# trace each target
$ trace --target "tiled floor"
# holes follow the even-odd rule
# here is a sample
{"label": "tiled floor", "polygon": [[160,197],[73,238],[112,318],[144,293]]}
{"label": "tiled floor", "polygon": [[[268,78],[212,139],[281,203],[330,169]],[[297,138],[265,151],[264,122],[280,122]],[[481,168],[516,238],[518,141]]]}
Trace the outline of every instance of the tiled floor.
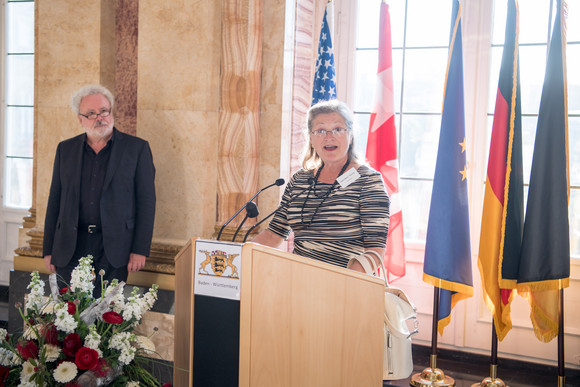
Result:
{"label": "tiled floor", "polygon": [[[474,385],[478,386],[485,378],[490,376],[490,365],[489,356],[481,356],[439,349],[437,356],[437,368],[441,369],[446,375],[454,379],[456,387],[470,387]],[[508,387],[536,387],[557,386],[558,377],[556,368],[538,364],[534,364],[499,358],[497,375]],[[413,350],[415,370],[413,374],[419,373],[429,366],[430,348],[422,346],[414,346]],[[565,369],[565,387],[580,387],[580,370],[571,370]],[[384,382],[382,387],[398,387],[409,386],[411,378],[396,381]]]}

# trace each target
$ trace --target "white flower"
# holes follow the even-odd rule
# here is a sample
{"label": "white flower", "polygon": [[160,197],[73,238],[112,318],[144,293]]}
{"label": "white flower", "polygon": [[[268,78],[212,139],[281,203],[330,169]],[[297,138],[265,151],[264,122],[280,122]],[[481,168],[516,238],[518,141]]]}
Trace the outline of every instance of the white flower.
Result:
{"label": "white flower", "polygon": [[90,348],[98,352],[99,358],[101,358],[103,354],[102,355],[102,351],[98,348],[101,342],[101,337],[96,330],[96,326],[94,324],[89,327],[89,332],[85,338],[84,346],[88,348]]}
{"label": "white flower", "polygon": [[55,307],[55,312],[56,318],[54,323],[57,329],[66,333],[73,333],[76,328],[77,328],[78,324],[73,315],[68,314],[68,305],[65,303],[61,303]]}
{"label": "white flower", "polygon": [[23,362],[22,358],[16,353],[13,353],[12,359],[11,360],[11,364],[17,366],[22,364]]}
{"label": "white flower", "polygon": [[60,383],[66,383],[74,379],[78,372],[77,366],[72,362],[64,361],[54,370],[53,375],[55,380]]}
{"label": "white flower", "polygon": [[37,324],[33,326],[28,326],[23,334],[23,338],[26,340],[31,340],[38,339],[38,334],[42,328],[42,324]]}
{"label": "white flower", "polygon": [[[124,309],[125,305],[125,300],[123,292],[125,283],[122,283],[117,293],[112,296],[110,300],[110,308],[117,313],[121,314]],[[110,284],[105,291],[105,298],[114,291],[116,287],[119,283],[117,279],[113,279]]]}
{"label": "white flower", "polygon": [[4,348],[0,348],[0,364],[4,366],[11,367],[21,365],[23,361],[21,357],[16,353]]}
{"label": "white flower", "polygon": [[149,290],[146,294],[141,297],[137,294],[138,288],[134,288],[131,297],[129,297],[127,302],[123,310],[123,317],[126,321],[135,320],[134,325],[136,325],[141,319],[144,313],[151,309],[157,298],[158,285],[154,284]]}
{"label": "white flower", "polygon": [[132,381],[128,382],[126,386],[129,387],[139,387],[140,385],[141,384],[137,381]]}
{"label": "white flower", "polygon": [[27,360],[22,366],[22,371],[21,369],[20,377],[21,383],[28,382],[30,382],[30,377],[35,374],[35,366],[29,361],[31,360]]}
{"label": "white flower", "polygon": [[5,348],[0,348],[0,365],[7,367],[11,366],[13,365],[13,361],[14,353],[9,350]]}
{"label": "white flower", "polygon": [[44,281],[40,280],[39,272],[34,270],[31,274],[31,281],[27,287],[30,291],[26,298],[25,305],[25,311],[32,310],[36,312],[40,311],[45,303],[46,303],[44,295]]}
{"label": "white flower", "polygon": [[135,347],[131,346],[131,341],[135,341],[135,336],[129,332],[123,332],[115,334],[111,338],[109,344],[109,348],[114,349],[122,351],[119,356],[119,362],[124,365],[128,365],[133,359],[136,351]]}
{"label": "white flower", "polygon": [[146,354],[151,354],[155,353],[156,348],[155,345],[152,340],[145,336],[137,335],[135,338],[134,344],[137,348],[142,350]]}
{"label": "white flower", "polygon": [[46,362],[51,362],[57,360],[61,352],[61,348],[56,345],[50,344],[45,344],[43,347],[45,352],[46,360]]}
{"label": "white flower", "polygon": [[53,301],[55,300],[51,300],[43,307],[42,312],[42,314],[53,314],[55,313],[55,309],[58,304],[58,302]]}
{"label": "white flower", "polygon": [[6,329],[2,328],[0,328],[0,344],[4,342],[6,337],[8,333]]}
{"label": "white flower", "polygon": [[93,269],[91,265],[93,257],[91,255],[87,255],[89,256],[80,258],[78,266],[72,271],[70,287],[73,292],[84,292],[87,294],[92,295],[94,287],[93,281],[95,277],[93,273]]}

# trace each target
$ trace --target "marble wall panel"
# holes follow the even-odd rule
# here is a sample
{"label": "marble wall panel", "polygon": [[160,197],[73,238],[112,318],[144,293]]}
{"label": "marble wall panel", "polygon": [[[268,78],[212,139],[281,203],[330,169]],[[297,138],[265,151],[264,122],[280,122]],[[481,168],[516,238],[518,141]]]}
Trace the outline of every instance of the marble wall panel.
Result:
{"label": "marble wall panel", "polygon": [[219,107],[219,85],[221,36],[220,23],[221,1],[158,1],[146,0],[139,3],[139,73],[138,96],[139,109],[177,110],[186,111],[217,111]]}
{"label": "marble wall panel", "polygon": [[[137,135],[150,142],[157,170],[156,184],[158,201],[154,240],[178,245],[195,236],[211,237],[216,223],[218,132],[220,94],[220,66],[222,42],[221,27],[221,2],[191,1],[158,2],[143,0],[139,2],[137,98]],[[36,226],[42,230],[55,152],[58,142],[82,132],[69,104],[71,94],[81,86],[90,83],[102,83],[114,92],[115,86],[114,1],[82,2],[68,0],[37,2],[36,147]],[[259,188],[271,183],[280,176],[280,151],[282,144],[282,99],[284,84],[284,68],[285,0],[277,0],[266,4],[263,20],[264,40],[260,103]],[[273,188],[259,196],[260,211],[265,215],[277,206],[281,191]]]}
{"label": "marble wall panel", "polygon": [[70,96],[80,87],[89,83],[99,83],[99,75],[101,63],[101,34],[102,10],[100,2],[81,2],[70,0],[52,0],[48,2],[39,1],[36,5],[35,80],[35,125],[36,213],[36,226],[43,228],[54,157],[57,143],[82,132],[77,118],[70,108]]}
{"label": "marble wall panel", "polygon": [[[259,149],[259,188],[269,185],[282,176],[288,181],[288,175],[281,170],[281,148],[285,140],[282,136],[282,127],[283,123],[282,108],[283,89],[291,84],[284,77],[284,39],[286,26],[285,21],[285,13],[286,1],[282,0],[264,2],[263,15],[262,66],[261,83],[261,107]],[[277,207],[282,190],[274,187],[259,196],[257,203],[260,213],[258,220],[267,215]]]}
{"label": "marble wall panel", "polygon": [[100,2],[80,2],[72,0],[39,1],[36,5],[37,9],[36,53],[36,82],[37,106],[68,106],[71,94],[82,85],[99,81],[99,77],[101,46],[100,34],[101,28],[101,9]]}
{"label": "marble wall panel", "polygon": [[183,244],[192,237],[210,238],[215,222],[216,209],[217,161],[217,131],[210,128],[217,125],[218,114],[210,112],[166,111],[144,110],[140,109],[138,117],[140,136],[150,142],[156,168],[157,209],[155,223],[154,240],[165,241],[176,240],[178,244]]}

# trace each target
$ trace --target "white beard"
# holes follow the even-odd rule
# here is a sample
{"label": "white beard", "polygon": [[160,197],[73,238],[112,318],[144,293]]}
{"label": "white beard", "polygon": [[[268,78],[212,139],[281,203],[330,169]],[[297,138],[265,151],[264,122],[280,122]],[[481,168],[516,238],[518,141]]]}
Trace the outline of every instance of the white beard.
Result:
{"label": "white beard", "polygon": [[92,126],[88,127],[82,127],[86,132],[88,136],[95,140],[99,140],[107,138],[111,136],[113,130],[114,122],[109,123],[104,120],[97,120]]}

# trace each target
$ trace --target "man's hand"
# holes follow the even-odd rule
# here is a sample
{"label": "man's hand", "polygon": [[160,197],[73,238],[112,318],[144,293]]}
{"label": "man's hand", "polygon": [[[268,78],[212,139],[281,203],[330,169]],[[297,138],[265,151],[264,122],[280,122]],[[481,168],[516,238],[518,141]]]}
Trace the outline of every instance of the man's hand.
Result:
{"label": "man's hand", "polygon": [[128,268],[128,272],[136,272],[142,269],[145,265],[146,257],[143,255],[132,253],[131,252],[127,270]]}
{"label": "man's hand", "polygon": [[50,273],[56,273],[56,267],[52,264],[51,263],[51,255],[48,255],[44,257],[44,262],[45,266]]}

